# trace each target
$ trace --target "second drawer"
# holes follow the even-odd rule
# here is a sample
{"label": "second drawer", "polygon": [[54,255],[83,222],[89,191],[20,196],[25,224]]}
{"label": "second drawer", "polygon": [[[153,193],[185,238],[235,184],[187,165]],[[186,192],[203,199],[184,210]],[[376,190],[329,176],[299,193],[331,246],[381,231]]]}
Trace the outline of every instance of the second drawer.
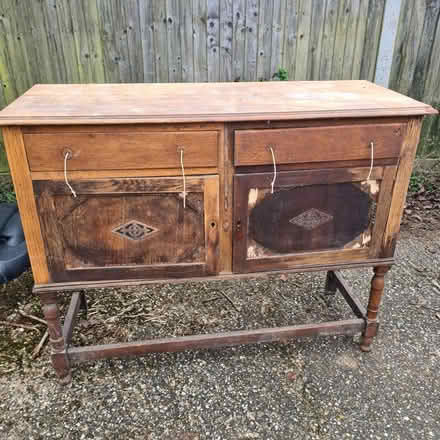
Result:
{"label": "second drawer", "polygon": [[371,155],[370,143],[374,142],[374,158],[380,159],[398,157],[399,155],[405,129],[405,124],[394,123],[396,124],[373,124],[293,128],[249,130],[235,130],[235,166],[263,165],[272,163],[272,155],[269,147],[273,148],[276,164],[321,162],[349,160],[369,159]]}
{"label": "second drawer", "polygon": [[170,168],[181,168],[180,147],[184,150],[183,159],[184,167],[216,167],[218,158],[218,131],[197,131],[127,133],[113,132],[109,131],[105,133],[86,133],[26,134],[24,138],[30,169],[34,171],[62,171],[64,166],[64,157],[67,152],[72,153],[68,163],[68,170],[107,170],[130,169]]}

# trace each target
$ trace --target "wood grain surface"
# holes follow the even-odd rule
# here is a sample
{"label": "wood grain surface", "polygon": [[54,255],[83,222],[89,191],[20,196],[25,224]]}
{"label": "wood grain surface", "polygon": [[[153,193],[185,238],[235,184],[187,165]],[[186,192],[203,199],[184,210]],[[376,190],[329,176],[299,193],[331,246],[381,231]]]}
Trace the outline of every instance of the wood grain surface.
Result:
{"label": "wood grain surface", "polygon": [[437,113],[430,106],[365,81],[280,81],[276,82],[238,83],[112,84],[68,84],[36,85],[0,113],[0,125],[67,124],[98,124],[164,122],[227,121],[281,119],[299,119],[404,115],[421,115]]}

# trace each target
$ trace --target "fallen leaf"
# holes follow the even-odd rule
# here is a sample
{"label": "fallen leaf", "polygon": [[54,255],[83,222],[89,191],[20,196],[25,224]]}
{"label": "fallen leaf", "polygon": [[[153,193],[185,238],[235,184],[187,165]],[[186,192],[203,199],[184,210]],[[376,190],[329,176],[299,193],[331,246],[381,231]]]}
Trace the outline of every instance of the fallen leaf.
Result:
{"label": "fallen leaf", "polygon": [[289,371],[287,374],[287,378],[289,381],[293,381],[297,379],[297,374],[293,371]]}

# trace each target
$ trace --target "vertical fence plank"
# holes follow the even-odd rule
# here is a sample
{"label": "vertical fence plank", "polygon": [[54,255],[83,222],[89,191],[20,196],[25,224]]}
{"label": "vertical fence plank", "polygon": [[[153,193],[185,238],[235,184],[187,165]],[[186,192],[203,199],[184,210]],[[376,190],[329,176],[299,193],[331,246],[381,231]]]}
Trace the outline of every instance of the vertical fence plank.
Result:
{"label": "vertical fence plank", "polygon": [[169,81],[172,82],[182,82],[182,61],[180,35],[180,4],[179,0],[166,0],[166,10],[167,32],[168,54],[168,59]]}
{"label": "vertical fence plank", "polygon": [[[440,105],[440,18],[439,20],[434,37],[434,42],[432,47],[431,56],[431,60],[427,74],[425,89],[423,98],[425,102],[436,104],[437,106]],[[440,131],[437,135],[440,136]],[[436,118],[439,119],[438,115]]]}
{"label": "vertical fence plank", "polygon": [[51,55],[51,67],[54,72],[56,83],[62,83],[67,82],[67,76],[65,64],[65,56],[62,49],[61,36],[58,24],[56,7],[57,9],[56,0],[45,0],[40,3],[44,20],[44,27],[46,30],[46,34],[48,42],[48,49]]}
{"label": "vertical fence plank", "polygon": [[197,82],[204,82],[208,81],[208,69],[207,46],[207,7],[206,0],[193,0],[193,11],[194,53],[194,80]]}
{"label": "vertical fence plank", "polygon": [[35,52],[35,55],[39,61],[37,65],[37,68],[39,72],[39,79],[41,82],[54,83],[56,82],[56,72],[53,71],[51,60],[51,53],[50,53],[46,35],[46,31],[44,28],[44,18],[40,2],[32,1],[34,2],[28,2],[22,3],[22,7],[27,10],[27,12],[30,22],[33,23],[32,32],[32,38],[33,48]]}
{"label": "vertical fence plank", "polygon": [[243,80],[245,76],[246,48],[245,44],[246,42],[246,0],[234,0],[232,4],[233,6],[233,22],[232,45],[232,81],[238,81]]}
{"label": "vertical fence plank", "polygon": [[426,6],[425,2],[412,2],[411,5],[412,9],[411,20],[409,24],[409,29],[404,44],[404,52],[402,56],[402,62],[400,67],[399,76],[397,77],[398,85],[398,89],[401,93],[408,94],[410,89],[414,72],[416,59],[421,37],[421,31],[423,27]]}
{"label": "vertical fence plank", "polygon": [[167,18],[165,1],[161,1],[153,0],[153,29],[155,53],[156,81],[159,82],[169,82],[168,56],[167,29]]}
{"label": "vertical fence plank", "polygon": [[440,2],[432,2],[427,3],[419,48],[417,54],[412,82],[410,95],[414,98],[418,100],[422,99],[424,95],[424,91],[430,62],[434,39],[440,12]]}
{"label": "vertical fence plank", "polygon": [[142,51],[143,71],[144,74],[143,79],[144,82],[155,82],[155,58],[154,47],[153,24],[153,0],[143,0],[139,2],[140,27]]}
{"label": "vertical fence plank", "polygon": [[56,11],[60,34],[60,41],[64,57],[67,81],[71,83],[79,83],[80,79],[75,43],[73,36],[73,26],[69,3],[65,0],[56,3]]}
{"label": "vertical fence plank", "polygon": [[[105,81],[109,83],[116,83],[122,81],[118,64],[120,60],[120,55],[118,50],[116,41],[117,37],[113,28],[114,19],[113,18],[115,14],[113,2],[106,0],[97,0],[99,25],[99,30],[102,42],[103,61],[104,69]],[[81,68],[80,71],[80,78],[81,82],[84,82],[84,74],[81,74]],[[79,31],[74,29],[74,34]],[[80,59],[80,54],[77,55]]]}
{"label": "vertical fence plank", "polygon": [[220,73],[219,77],[220,81],[232,81],[232,58],[233,54],[232,49],[233,27],[233,0],[220,0],[220,42],[219,46],[220,54]]}
{"label": "vertical fence plank", "polygon": [[17,91],[15,85],[13,74],[13,69],[10,60],[10,55],[7,43],[7,34],[10,27],[9,18],[7,13],[9,4],[8,2],[4,2],[0,11],[0,76],[4,106],[13,101],[17,96]]}
{"label": "vertical fence plank", "polygon": [[273,0],[260,0],[260,10],[259,15],[258,36],[257,61],[257,80],[261,81],[270,79],[271,59],[272,28],[273,14]]}
{"label": "vertical fence plank", "polygon": [[338,11],[338,0],[328,0],[327,2],[326,15],[323,32],[323,37],[321,53],[320,69],[319,80],[327,80],[331,79],[333,57],[334,51],[336,31]]}
{"label": "vertical fence plank", "polygon": [[399,77],[398,78],[398,88],[402,93],[409,94],[414,73],[417,55],[422,35],[421,33],[423,26],[426,8],[426,2],[413,2],[412,7],[412,11],[410,27],[405,44],[405,50]]}
{"label": "vertical fence plank", "polygon": [[245,50],[246,56],[244,70],[244,79],[248,81],[255,81],[257,78],[257,61],[258,39],[259,4],[259,0],[247,0],[246,9],[246,33]]}
{"label": "vertical fence plank", "polygon": [[342,79],[343,64],[349,61],[344,59],[344,55],[345,45],[347,37],[347,29],[349,20],[350,6],[350,0],[340,0],[339,5],[337,18],[336,31],[332,67],[331,79],[338,80]]}
{"label": "vertical fence plank", "polygon": [[91,51],[89,45],[88,33],[88,28],[86,24],[86,13],[84,8],[87,8],[87,4],[82,0],[75,2],[75,5],[70,4],[70,12],[72,20],[72,24],[73,38],[75,46],[75,51],[77,66],[78,64],[80,82],[90,83],[94,82],[93,75],[93,70],[90,61]]}
{"label": "vertical fence plank", "polygon": [[0,32],[2,37],[0,41],[3,45],[0,48],[4,54],[2,62],[3,65],[0,71],[10,72],[14,72],[14,75],[8,75],[8,78],[3,80],[6,87],[4,91],[6,94],[8,101],[12,101],[17,96],[26,90],[26,77],[23,76],[22,67],[23,69],[23,58],[17,44],[17,38],[21,37],[17,35],[15,11],[12,4],[11,4],[3,6],[4,7],[0,21]]}
{"label": "vertical fence plank", "polygon": [[273,7],[272,39],[271,46],[271,66],[270,71],[269,78],[273,78],[273,76],[280,68],[284,68],[283,64],[284,39],[284,35],[286,12],[286,0],[274,0]]}
{"label": "vertical fence plank", "polygon": [[341,79],[346,80],[351,79],[352,76],[353,60],[356,47],[356,37],[358,24],[359,20],[359,16],[360,0],[350,0],[348,5],[349,11],[347,14],[348,16],[348,21],[346,29],[347,34],[345,44],[342,68]]}
{"label": "vertical fence plank", "polygon": [[[12,67],[15,73],[15,77],[20,80],[17,83],[17,89],[18,93],[22,93],[32,86],[36,82],[36,78],[34,72],[37,67],[38,60],[36,60],[32,49],[30,49],[31,45],[29,44],[32,38],[32,31],[27,20],[26,14],[19,8],[11,8],[10,11],[14,26],[13,32],[14,32],[13,38],[15,38],[16,44],[14,48],[15,52],[10,58],[12,59],[16,57],[17,64],[13,63]],[[19,67],[19,72],[14,68]]]}
{"label": "vertical fence plank", "polygon": [[312,10],[312,22],[311,27],[312,31],[310,41],[310,51],[308,71],[308,79],[318,80],[320,72],[319,69],[322,52],[322,47],[323,33],[326,10],[326,0],[314,0]]}
{"label": "vertical fence plank", "polygon": [[295,75],[296,80],[307,80],[307,70],[309,63],[309,59],[310,53],[309,49],[310,35],[312,31],[311,27],[312,9],[313,3],[309,0],[300,0],[300,7],[298,13],[296,58]]}
{"label": "vertical fence plank", "polygon": [[215,82],[220,80],[220,47],[219,49],[220,38],[219,1],[221,0],[207,0],[207,46],[208,68],[208,81]]}
{"label": "vertical fence plank", "polygon": [[379,39],[381,34],[382,24],[385,6],[385,0],[370,0],[368,12],[368,16],[366,32],[367,37],[365,41],[364,52],[361,65],[360,78],[373,81],[375,72],[377,56],[379,44]]}
{"label": "vertical fence plank", "polygon": [[182,77],[183,82],[194,82],[194,55],[193,32],[193,0],[188,0],[183,4],[181,4],[180,11],[180,29],[181,51]]}
{"label": "vertical fence plank", "polygon": [[132,74],[130,64],[131,63],[130,56],[128,38],[128,26],[125,8],[126,1],[122,2],[118,0],[114,0],[113,5],[115,13],[113,17],[113,30],[116,36],[115,42],[118,55],[117,65],[120,73],[121,81],[125,83],[132,82],[131,75]]}
{"label": "vertical fence plank", "polygon": [[284,51],[283,60],[283,65],[288,71],[288,75],[291,80],[295,79],[296,48],[297,42],[297,29],[298,7],[298,0],[287,0],[286,9],[286,17],[285,24],[286,28],[284,34],[283,53]]}
{"label": "vertical fence plank", "polygon": [[124,25],[125,29],[122,31],[126,37],[130,72],[130,81],[138,83],[143,81],[144,76],[143,67],[143,56],[140,26],[140,14],[138,2],[137,0],[125,0],[122,3],[123,7]]}
{"label": "vertical fence plank", "polygon": [[84,3],[85,24],[88,41],[89,55],[88,60],[93,82],[100,83],[105,83],[104,61],[103,48],[103,44],[99,30],[99,14],[97,2],[96,0],[89,0]]}
{"label": "vertical fence plank", "polygon": [[364,48],[366,36],[366,29],[368,9],[369,4],[368,0],[360,0],[359,9],[357,28],[355,38],[355,44],[352,62],[352,68],[351,79],[360,79],[360,74]]}
{"label": "vertical fence plank", "polygon": [[397,31],[390,76],[389,87],[395,89],[398,83],[398,78],[400,78],[405,60],[405,54],[407,41],[410,30],[410,25],[412,18],[413,9],[412,0],[402,0],[402,2],[399,19]]}

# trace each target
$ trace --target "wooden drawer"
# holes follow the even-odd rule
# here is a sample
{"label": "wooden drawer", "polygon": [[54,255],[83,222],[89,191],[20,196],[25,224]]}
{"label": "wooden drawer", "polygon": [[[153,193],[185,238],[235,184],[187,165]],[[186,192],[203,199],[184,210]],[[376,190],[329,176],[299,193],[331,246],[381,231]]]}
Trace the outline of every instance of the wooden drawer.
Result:
{"label": "wooden drawer", "polygon": [[25,134],[24,138],[29,166],[32,171],[59,171],[64,169],[64,156],[67,150],[73,155],[68,162],[68,170],[108,170],[131,169],[168,168],[181,168],[179,147],[184,148],[184,167],[217,167],[218,133],[214,131],[160,132],[130,133],[109,132],[105,133],[68,133],[46,134]]}
{"label": "wooden drawer", "polygon": [[370,142],[374,142],[374,159],[398,157],[399,155],[405,129],[405,124],[394,123],[396,124],[373,124],[296,128],[248,130],[235,130],[235,165],[239,166],[272,164],[272,157],[269,145],[273,148],[277,164],[301,163],[367,159],[371,157]]}

